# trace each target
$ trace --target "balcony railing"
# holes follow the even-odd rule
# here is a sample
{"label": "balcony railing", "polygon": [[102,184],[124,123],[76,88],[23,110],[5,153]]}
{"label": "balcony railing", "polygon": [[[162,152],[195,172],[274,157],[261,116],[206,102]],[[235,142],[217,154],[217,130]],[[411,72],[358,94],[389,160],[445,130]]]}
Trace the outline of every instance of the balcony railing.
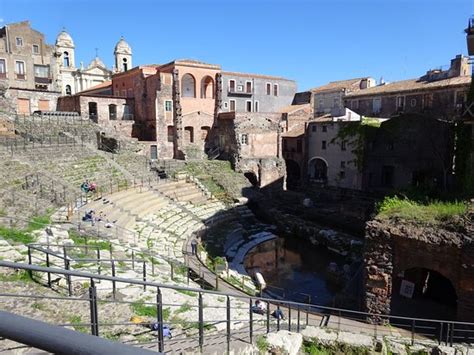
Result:
{"label": "balcony railing", "polygon": [[7,76],[6,72],[0,72],[0,79],[6,79],[7,77]]}
{"label": "balcony railing", "polygon": [[237,90],[234,88],[228,88],[228,95],[235,96],[252,96],[253,94],[253,89],[250,91],[243,90],[241,91]]}
{"label": "balcony railing", "polygon": [[24,74],[16,73],[16,79],[19,80],[26,80],[26,74]]}
{"label": "balcony railing", "polygon": [[44,84],[48,84],[52,82],[52,78],[46,77],[35,77],[35,82],[38,83]]}

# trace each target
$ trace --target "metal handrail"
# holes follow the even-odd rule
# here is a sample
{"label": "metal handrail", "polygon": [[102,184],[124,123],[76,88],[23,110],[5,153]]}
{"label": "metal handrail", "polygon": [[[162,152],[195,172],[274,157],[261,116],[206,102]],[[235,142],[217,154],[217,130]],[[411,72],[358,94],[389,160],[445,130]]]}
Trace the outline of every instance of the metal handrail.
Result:
{"label": "metal handrail", "polygon": [[93,355],[112,354],[149,354],[153,352],[148,350],[119,343],[110,341],[109,340],[78,332],[58,326],[6,312],[0,310],[0,337],[6,338],[26,345],[53,353],[64,354],[89,354]]}

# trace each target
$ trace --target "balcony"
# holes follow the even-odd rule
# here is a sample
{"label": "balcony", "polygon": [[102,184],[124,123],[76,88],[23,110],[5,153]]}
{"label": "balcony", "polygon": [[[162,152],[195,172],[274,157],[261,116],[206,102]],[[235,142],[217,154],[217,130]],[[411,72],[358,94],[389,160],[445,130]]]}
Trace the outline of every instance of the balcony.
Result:
{"label": "balcony", "polygon": [[26,80],[26,74],[22,73],[24,74],[16,73],[16,80]]}
{"label": "balcony", "polygon": [[7,79],[7,75],[6,72],[0,72],[0,79]]}
{"label": "balcony", "polygon": [[129,113],[124,113],[123,116],[122,120],[130,121],[134,120],[134,115]]}
{"label": "balcony", "polygon": [[251,91],[247,91],[242,88],[243,89],[237,88],[228,88],[227,92],[228,96],[232,96],[247,97],[251,97],[253,94],[253,88]]}
{"label": "balcony", "polygon": [[35,83],[45,84],[49,84],[52,83],[52,78],[46,77],[36,77],[35,75]]}

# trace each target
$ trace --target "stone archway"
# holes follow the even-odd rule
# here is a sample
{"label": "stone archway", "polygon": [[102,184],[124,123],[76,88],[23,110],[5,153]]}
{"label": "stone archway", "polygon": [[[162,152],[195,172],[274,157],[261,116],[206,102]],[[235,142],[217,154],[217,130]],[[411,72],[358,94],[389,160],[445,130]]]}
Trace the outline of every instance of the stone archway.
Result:
{"label": "stone archway", "polygon": [[309,161],[308,165],[309,177],[312,179],[319,181],[327,181],[328,164],[326,160],[320,157],[315,157]]}
{"label": "stone archway", "polygon": [[259,183],[257,175],[253,172],[248,171],[250,172],[245,172],[244,175],[252,185],[252,186],[257,187],[259,186]]}
{"label": "stone archway", "polygon": [[455,320],[457,316],[457,304],[458,298],[456,290],[452,282],[448,278],[437,271],[422,267],[412,267],[398,274],[393,283],[393,289],[390,308],[392,314],[422,318],[429,318]]}
{"label": "stone archway", "polygon": [[299,185],[301,176],[301,172],[299,164],[295,161],[291,159],[286,159],[288,160],[285,160],[286,165],[287,181],[287,188],[291,190],[295,188]]}

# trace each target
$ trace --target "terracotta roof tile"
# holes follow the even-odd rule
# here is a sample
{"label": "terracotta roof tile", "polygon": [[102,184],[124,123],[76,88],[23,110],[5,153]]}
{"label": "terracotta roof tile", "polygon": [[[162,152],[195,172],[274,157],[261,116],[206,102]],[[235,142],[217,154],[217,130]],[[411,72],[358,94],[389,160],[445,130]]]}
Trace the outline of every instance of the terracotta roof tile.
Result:
{"label": "terracotta roof tile", "polygon": [[450,86],[457,86],[470,85],[471,80],[471,76],[460,76],[451,78],[433,81],[427,81],[419,79],[412,79],[393,82],[383,85],[372,87],[347,94],[346,97],[356,97],[370,95],[400,92],[419,90],[434,89]]}
{"label": "terracotta roof tile", "polygon": [[355,78],[351,79],[337,81],[334,81],[322,86],[311,89],[309,90],[313,93],[317,93],[327,91],[334,91],[346,89],[349,90],[360,90],[360,81],[368,78]]}

